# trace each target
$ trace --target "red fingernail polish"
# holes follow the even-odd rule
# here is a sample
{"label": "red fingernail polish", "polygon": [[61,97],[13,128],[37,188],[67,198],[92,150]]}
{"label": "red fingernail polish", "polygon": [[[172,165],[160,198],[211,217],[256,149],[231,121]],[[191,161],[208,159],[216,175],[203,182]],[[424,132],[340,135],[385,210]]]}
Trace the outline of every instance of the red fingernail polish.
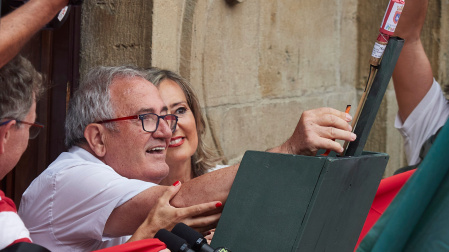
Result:
{"label": "red fingernail polish", "polygon": [[216,205],[216,208],[222,207],[220,206],[224,205],[220,202],[217,202],[219,203],[216,203],[215,207]]}
{"label": "red fingernail polish", "polygon": [[173,183],[173,186],[178,186],[180,183],[180,181],[177,181]]}

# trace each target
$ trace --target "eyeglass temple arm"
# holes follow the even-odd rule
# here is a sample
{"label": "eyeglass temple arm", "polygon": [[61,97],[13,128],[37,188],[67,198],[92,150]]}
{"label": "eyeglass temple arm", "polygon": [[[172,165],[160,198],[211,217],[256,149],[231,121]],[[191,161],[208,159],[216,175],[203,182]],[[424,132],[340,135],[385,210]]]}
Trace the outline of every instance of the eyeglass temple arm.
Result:
{"label": "eyeglass temple arm", "polygon": [[134,116],[125,117],[113,119],[110,119],[97,122],[95,122],[99,124],[106,123],[116,121],[126,120],[133,119],[139,119],[139,116],[138,115],[134,115]]}
{"label": "eyeglass temple arm", "polygon": [[41,128],[45,128],[43,127],[45,126],[39,123],[31,123],[17,120],[15,120],[19,123],[21,123],[37,127]]}

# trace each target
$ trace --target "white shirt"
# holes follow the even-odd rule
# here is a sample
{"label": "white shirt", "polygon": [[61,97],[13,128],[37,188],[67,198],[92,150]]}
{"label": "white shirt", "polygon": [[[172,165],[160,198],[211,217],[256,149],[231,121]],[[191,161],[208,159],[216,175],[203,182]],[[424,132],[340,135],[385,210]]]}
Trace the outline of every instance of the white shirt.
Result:
{"label": "white shirt", "polygon": [[216,166],[211,168],[206,171],[206,173],[212,172],[218,170],[222,169],[223,168],[229,167],[231,165],[218,165],[220,164],[216,165]]}
{"label": "white shirt", "polygon": [[85,150],[79,147],[73,147],[67,152],[62,153],[47,169],[32,182],[23,195],[18,213],[29,230],[34,242],[47,248],[52,251],[90,251],[125,243],[130,237],[126,236],[113,238],[103,235],[105,224],[112,211],[139,193],[155,185],[155,184],[138,180],[125,178],[117,173],[109,166],[105,164]]}
{"label": "white shirt", "polygon": [[408,164],[412,165],[416,164],[420,161],[419,154],[422,146],[424,142],[446,123],[449,117],[449,104],[447,100],[444,96],[439,84],[434,80],[432,86],[426,95],[408,117],[403,124],[398,115],[396,117],[395,126],[404,138],[404,144],[405,152]]}

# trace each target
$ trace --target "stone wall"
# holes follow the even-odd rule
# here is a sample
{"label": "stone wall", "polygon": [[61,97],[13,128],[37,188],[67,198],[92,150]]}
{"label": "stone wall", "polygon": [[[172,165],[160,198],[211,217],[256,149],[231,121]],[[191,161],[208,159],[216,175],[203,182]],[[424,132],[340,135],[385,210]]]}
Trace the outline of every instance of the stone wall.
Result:
{"label": "stone wall", "polygon": [[[270,1],[248,0],[153,0],[87,0],[83,6],[81,74],[94,65],[112,65],[133,63],[145,67],[152,65],[176,71],[190,80],[199,95],[209,125],[207,141],[225,157],[225,162],[232,163],[238,162],[246,150],[263,150],[281,144],[292,132],[303,110],[327,106],[343,110],[347,104],[352,104],[354,113],[369,71],[368,61],[375,38],[388,1],[346,0],[315,1],[311,0],[276,0]],[[436,77],[444,84],[449,80],[448,34],[449,28],[449,0],[435,0],[431,2],[423,37]],[[385,152],[391,156],[386,175],[390,175],[397,168],[405,165],[401,137],[393,127],[394,119],[397,108],[393,87],[390,85],[366,147],[367,150]]]}

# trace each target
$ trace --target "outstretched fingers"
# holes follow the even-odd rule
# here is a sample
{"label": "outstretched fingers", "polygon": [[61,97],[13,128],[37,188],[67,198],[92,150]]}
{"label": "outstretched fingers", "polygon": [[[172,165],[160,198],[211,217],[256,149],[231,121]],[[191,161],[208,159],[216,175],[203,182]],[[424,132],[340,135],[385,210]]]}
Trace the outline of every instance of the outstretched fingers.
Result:
{"label": "outstretched fingers", "polygon": [[323,112],[322,117],[321,115],[316,123],[320,126],[317,130],[320,137],[316,142],[317,146],[322,149],[328,149],[339,153],[343,153],[343,148],[339,143],[334,141],[335,140],[353,141],[356,139],[356,135],[352,132],[352,128],[349,122],[353,119],[349,114],[335,109],[329,108],[322,108]]}
{"label": "outstretched fingers", "polygon": [[222,204],[220,201],[212,201],[214,202],[209,202],[191,206],[182,209],[184,222],[186,225],[190,226],[198,231],[205,231],[215,227],[222,213],[217,213],[217,210],[221,212]]}
{"label": "outstretched fingers", "polygon": [[220,217],[221,217],[221,213],[217,213],[215,214],[204,216],[199,216],[185,220],[185,222],[184,223],[197,231],[201,233],[203,233],[216,227]]}

